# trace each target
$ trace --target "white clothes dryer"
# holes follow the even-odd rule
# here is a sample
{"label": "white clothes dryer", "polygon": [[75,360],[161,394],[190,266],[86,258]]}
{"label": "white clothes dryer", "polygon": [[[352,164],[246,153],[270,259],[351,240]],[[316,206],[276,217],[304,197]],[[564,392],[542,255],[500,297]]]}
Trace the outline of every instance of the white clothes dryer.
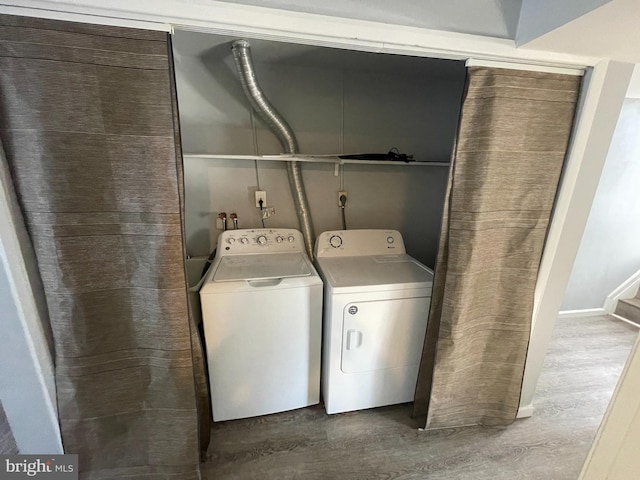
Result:
{"label": "white clothes dryer", "polygon": [[251,417],[285,411],[319,403],[321,339],[322,283],[305,251],[301,232],[290,229],[227,230],[219,236],[216,255],[200,291],[211,392],[213,419],[219,421]]}
{"label": "white clothes dryer", "polygon": [[325,232],[318,237],[315,246],[317,268],[324,281],[322,388],[326,411],[330,414],[413,401],[427,323],[433,280],[433,271],[406,254],[402,235],[396,230],[346,230]]}

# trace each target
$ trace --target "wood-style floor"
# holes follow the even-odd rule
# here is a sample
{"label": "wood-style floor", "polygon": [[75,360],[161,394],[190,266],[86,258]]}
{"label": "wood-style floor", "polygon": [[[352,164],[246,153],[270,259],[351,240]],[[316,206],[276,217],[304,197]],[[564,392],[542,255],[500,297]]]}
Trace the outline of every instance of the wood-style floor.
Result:
{"label": "wood-style floor", "polygon": [[320,406],[252,419],[226,422],[213,426],[209,461],[203,465],[203,478],[207,480],[237,479],[242,480],[296,479],[315,480],[335,479],[356,480],[364,479],[495,480],[537,479],[544,480],[576,480],[638,331],[635,327],[607,317],[559,319],[534,402],[535,412],[532,418],[518,420],[508,428],[475,427],[428,432],[418,431],[419,424],[410,418],[410,404],[328,416]]}

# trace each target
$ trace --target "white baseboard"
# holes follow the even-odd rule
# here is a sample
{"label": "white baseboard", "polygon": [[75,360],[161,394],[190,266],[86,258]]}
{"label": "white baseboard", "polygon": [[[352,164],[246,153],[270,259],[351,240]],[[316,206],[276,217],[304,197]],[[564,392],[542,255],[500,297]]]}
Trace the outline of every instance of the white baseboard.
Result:
{"label": "white baseboard", "polygon": [[640,269],[609,294],[605,300],[604,304],[604,308],[607,313],[613,313],[615,310],[617,302],[620,299],[631,298],[637,295],[640,285]]}
{"label": "white baseboard", "polygon": [[516,418],[518,419],[523,418],[527,418],[532,416],[534,411],[534,408],[532,404],[523,407],[521,406],[518,410],[517,416]]}
{"label": "white baseboard", "polygon": [[575,310],[560,311],[558,315],[559,319],[567,318],[584,317],[590,317],[594,316],[605,315],[606,313],[605,308],[593,308],[589,309]]}

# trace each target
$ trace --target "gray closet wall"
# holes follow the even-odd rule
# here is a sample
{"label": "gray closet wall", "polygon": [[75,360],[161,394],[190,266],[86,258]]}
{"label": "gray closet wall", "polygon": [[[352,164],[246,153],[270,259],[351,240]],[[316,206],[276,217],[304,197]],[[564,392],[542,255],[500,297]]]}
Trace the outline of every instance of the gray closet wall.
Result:
{"label": "gray closet wall", "polygon": [[[449,162],[466,74],[463,62],[358,52],[249,39],[260,82],[266,94],[291,125],[298,138],[301,152],[312,154],[383,152],[395,147],[421,161]],[[254,192],[258,186],[267,192],[267,204],[276,208],[276,215],[265,222],[267,227],[298,228],[286,177],[285,165],[280,162],[230,159],[191,159],[188,154],[251,155],[279,154],[282,150],[276,139],[257,118],[253,118],[234,69],[230,46],[235,37],[176,31],[174,51],[185,163],[187,240],[188,253],[193,256],[208,255],[220,232],[214,225],[219,212],[238,213],[241,228],[260,227],[259,211],[254,206]],[[342,228],[336,192],[346,189],[349,197],[346,213],[348,228],[392,228],[402,232],[409,253],[430,266],[434,266],[448,167],[409,165],[345,165],[337,175],[333,165],[304,163],[303,172],[316,232]]]}

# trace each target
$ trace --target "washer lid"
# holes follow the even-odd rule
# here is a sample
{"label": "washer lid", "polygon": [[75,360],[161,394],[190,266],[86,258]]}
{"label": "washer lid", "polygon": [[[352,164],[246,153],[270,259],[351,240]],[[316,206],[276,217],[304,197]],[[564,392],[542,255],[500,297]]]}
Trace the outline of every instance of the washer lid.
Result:
{"label": "washer lid", "polygon": [[269,279],[288,277],[300,277],[312,275],[311,269],[301,253],[287,254],[271,254],[263,254],[241,255],[226,256],[222,258],[214,274],[213,279],[214,282]]}
{"label": "washer lid", "polygon": [[333,288],[377,286],[402,287],[412,284],[421,286],[431,287],[433,282],[433,272],[413,258],[406,254],[397,255],[361,256],[354,257],[328,258],[318,259],[318,266],[325,275]]}

